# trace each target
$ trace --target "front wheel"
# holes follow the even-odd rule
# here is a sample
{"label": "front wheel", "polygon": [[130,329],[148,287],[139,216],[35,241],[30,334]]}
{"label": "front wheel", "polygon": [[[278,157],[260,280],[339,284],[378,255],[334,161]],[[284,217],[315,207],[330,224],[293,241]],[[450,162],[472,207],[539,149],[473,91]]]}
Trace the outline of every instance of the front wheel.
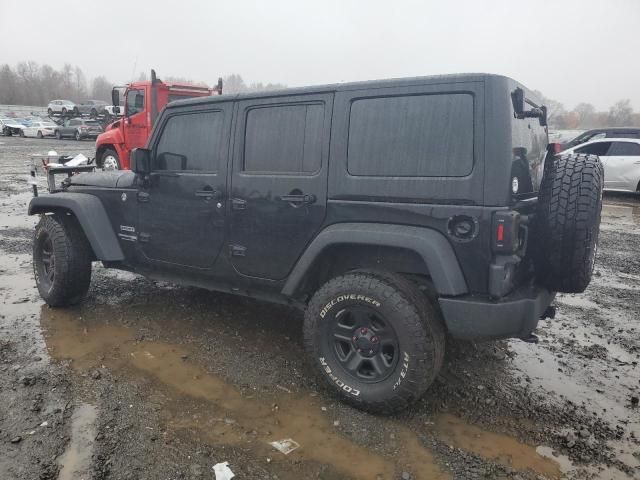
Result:
{"label": "front wheel", "polygon": [[61,111],[62,116],[66,116],[67,112],[67,109],[63,107]]}
{"label": "front wheel", "polygon": [[53,114],[54,113],[52,109],[50,108],[48,108],[47,113],[50,118]]}
{"label": "front wheel", "polygon": [[101,165],[104,170],[119,170],[120,168],[119,158],[117,152],[111,149],[106,149],[102,155],[101,161]]}
{"label": "front wheel", "polygon": [[25,130],[20,129],[19,131],[19,135],[20,137],[24,137],[25,136],[24,131]]}
{"label": "front wheel", "polygon": [[60,131],[61,130],[57,130],[56,129],[55,134],[56,139],[60,140],[62,139],[62,135]]}
{"label": "front wheel", "polygon": [[40,294],[47,304],[54,307],[72,305],[80,302],[88,290],[90,284],[92,255],[90,246],[81,228],[74,217],[62,214],[42,215],[35,231],[33,246],[33,265],[36,284]]}
{"label": "front wheel", "polygon": [[80,131],[76,131],[75,135],[75,139],[76,141],[80,141],[82,138]]}
{"label": "front wheel", "polygon": [[344,400],[359,408],[376,413],[389,414],[402,410],[424,394],[436,377],[443,362],[445,343],[444,325],[441,318],[424,295],[412,282],[397,274],[362,271],[355,271],[330,280],[314,294],[305,313],[304,334],[305,346],[314,363],[332,390]]}

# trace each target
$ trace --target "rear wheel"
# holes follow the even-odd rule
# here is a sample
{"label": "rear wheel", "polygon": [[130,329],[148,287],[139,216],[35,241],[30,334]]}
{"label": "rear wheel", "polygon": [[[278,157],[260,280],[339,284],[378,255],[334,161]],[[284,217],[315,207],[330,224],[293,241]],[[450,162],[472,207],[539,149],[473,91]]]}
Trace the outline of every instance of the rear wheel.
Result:
{"label": "rear wheel", "polygon": [[55,135],[56,139],[60,140],[62,139],[62,135],[59,129],[55,131]]}
{"label": "rear wheel", "polygon": [[96,109],[91,109],[90,116],[90,118],[94,119],[97,118],[98,114]]}
{"label": "rear wheel", "polygon": [[82,138],[81,134],[79,130],[77,130],[75,134],[75,136],[74,136],[76,141],[80,141]]}
{"label": "rear wheel", "polygon": [[62,116],[66,116],[67,112],[67,109],[63,107],[61,111]]}
{"label": "rear wheel", "polygon": [[597,156],[589,155],[565,155],[546,165],[538,199],[538,208],[534,225],[536,238],[535,249],[536,272],[538,282],[552,291],[571,293],[579,293],[584,291],[590,282],[595,262],[600,224],[604,174],[602,164]]}
{"label": "rear wheel", "polygon": [[24,137],[25,136],[24,134],[24,130],[22,129],[19,130],[19,135],[20,137]]}
{"label": "rear wheel", "polygon": [[119,158],[117,152],[111,149],[106,149],[102,155],[101,160],[101,167],[105,170],[119,170],[120,168]]}
{"label": "rear wheel", "polygon": [[76,304],[83,298],[89,288],[91,273],[91,249],[85,236],[75,218],[67,215],[43,215],[36,227],[33,246],[33,266],[36,283],[40,294],[48,305],[56,307]]}
{"label": "rear wheel", "polygon": [[445,339],[442,319],[415,285],[400,275],[378,272],[356,271],[330,280],[314,294],[305,315],[304,330],[305,347],[331,389],[343,399],[359,408],[378,413],[388,414],[402,410],[422,395],[432,383],[441,367],[444,355]]}
{"label": "rear wheel", "polygon": [[41,139],[45,138],[44,137],[41,131],[38,131],[37,134],[37,138]]}
{"label": "rear wheel", "polygon": [[54,113],[52,109],[50,108],[48,108],[47,112],[49,117],[51,117],[53,114]]}

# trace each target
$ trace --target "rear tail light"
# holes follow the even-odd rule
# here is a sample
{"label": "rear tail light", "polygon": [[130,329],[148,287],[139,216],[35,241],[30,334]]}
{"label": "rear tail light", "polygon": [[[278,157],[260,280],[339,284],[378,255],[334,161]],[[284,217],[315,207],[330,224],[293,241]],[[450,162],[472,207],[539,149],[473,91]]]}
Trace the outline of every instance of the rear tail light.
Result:
{"label": "rear tail light", "polygon": [[521,242],[520,237],[520,228],[521,218],[519,213],[514,211],[499,211],[494,213],[492,241],[492,247],[495,252],[504,253],[513,253],[519,250]]}

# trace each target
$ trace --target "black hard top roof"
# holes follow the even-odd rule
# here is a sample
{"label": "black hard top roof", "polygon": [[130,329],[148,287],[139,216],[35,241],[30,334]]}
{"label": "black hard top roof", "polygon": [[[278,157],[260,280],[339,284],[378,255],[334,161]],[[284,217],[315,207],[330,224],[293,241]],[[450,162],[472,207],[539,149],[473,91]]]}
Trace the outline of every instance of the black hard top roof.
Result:
{"label": "black hard top roof", "polygon": [[174,101],[167,105],[167,108],[172,108],[234,100],[265,98],[289,95],[300,95],[318,93],[330,93],[340,91],[356,90],[366,88],[405,87],[416,85],[448,83],[456,83],[480,81],[485,81],[489,79],[507,79],[516,82],[501,75],[482,73],[464,73],[462,74],[454,74],[375,80],[301,87],[227,95],[201,97]]}

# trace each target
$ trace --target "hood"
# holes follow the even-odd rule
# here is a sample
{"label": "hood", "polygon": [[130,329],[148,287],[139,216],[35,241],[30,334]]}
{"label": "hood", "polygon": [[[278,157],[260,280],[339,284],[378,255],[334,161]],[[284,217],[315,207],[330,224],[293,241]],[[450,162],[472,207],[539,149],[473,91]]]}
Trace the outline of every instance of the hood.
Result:
{"label": "hood", "polygon": [[65,180],[66,187],[81,186],[90,186],[104,188],[129,188],[133,186],[135,175],[132,171],[125,170],[119,171],[111,171],[103,172],[103,171],[84,173],[80,173]]}

